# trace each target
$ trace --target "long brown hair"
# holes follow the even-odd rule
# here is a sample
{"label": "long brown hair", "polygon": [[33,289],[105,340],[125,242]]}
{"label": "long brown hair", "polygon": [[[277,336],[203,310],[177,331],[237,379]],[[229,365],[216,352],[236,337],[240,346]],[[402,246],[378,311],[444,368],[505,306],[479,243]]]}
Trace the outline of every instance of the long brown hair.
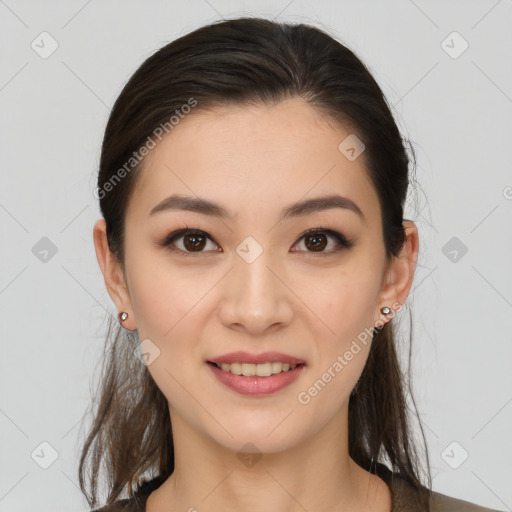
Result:
{"label": "long brown hair", "polygon": [[[246,17],[212,23],[177,39],[155,52],[133,74],[115,102],[106,127],[101,152],[97,188],[101,211],[106,222],[109,249],[122,265],[124,261],[124,221],[127,204],[145,160],[141,156],[164,135],[171,132],[177,122],[193,108],[274,104],[288,98],[301,97],[326,118],[351,129],[365,145],[367,172],[378,194],[382,215],[383,238],[388,261],[399,254],[404,242],[403,210],[409,183],[409,156],[386,99],[368,69],[352,51],[322,30],[305,24],[279,23],[264,19]],[[100,473],[103,462],[108,493],[107,504],[116,500],[125,489],[131,498],[147,476],[167,478],[174,470],[174,454],[168,403],[145,366],[133,354],[133,341],[115,318],[109,317],[101,377],[96,396],[97,405],[88,435],[83,446],[79,466],[80,487],[91,507],[98,505]],[[419,497],[418,510],[428,510],[428,494],[423,494],[421,467],[410,424],[410,404],[418,415],[409,386],[399,365],[392,322],[375,332],[365,368],[349,402],[349,454],[365,470],[375,472],[375,463],[384,461],[416,490]],[[425,438],[419,423],[426,464],[429,491],[431,482]]]}

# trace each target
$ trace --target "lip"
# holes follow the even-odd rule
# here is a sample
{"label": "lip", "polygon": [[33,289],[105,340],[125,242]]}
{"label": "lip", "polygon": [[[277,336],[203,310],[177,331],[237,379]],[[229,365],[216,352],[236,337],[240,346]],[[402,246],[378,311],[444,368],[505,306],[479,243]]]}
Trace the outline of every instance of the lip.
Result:
{"label": "lip", "polygon": [[237,375],[223,370],[214,364],[207,362],[207,365],[220,382],[232,390],[243,395],[249,395],[255,397],[264,397],[276,392],[288,386],[298,378],[304,369],[305,364],[299,364],[295,369],[266,377]]}
{"label": "lip", "polygon": [[[302,359],[288,355],[276,352],[267,352],[256,354],[242,351],[238,351],[222,355],[216,358],[208,359],[208,361],[218,364],[227,363],[229,364],[233,363],[237,363],[260,364],[270,362],[279,362],[298,365],[301,364],[305,365],[305,361]],[[269,377],[265,377],[266,380]]]}

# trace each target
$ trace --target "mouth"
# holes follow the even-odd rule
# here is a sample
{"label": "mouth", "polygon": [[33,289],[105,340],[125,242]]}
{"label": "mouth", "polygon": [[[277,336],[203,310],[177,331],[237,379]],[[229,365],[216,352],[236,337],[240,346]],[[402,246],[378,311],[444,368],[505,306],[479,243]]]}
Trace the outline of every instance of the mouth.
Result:
{"label": "mouth", "polygon": [[273,394],[291,385],[294,381],[300,377],[305,366],[305,363],[288,363],[277,361],[262,363],[241,363],[237,362],[229,363],[218,363],[211,361],[207,361],[207,363],[218,382],[238,394],[258,398],[262,398]]}
{"label": "mouth", "polygon": [[284,362],[275,361],[256,364],[250,363],[241,363],[237,362],[233,363],[218,363],[210,361],[206,362],[225,372],[231,373],[238,376],[251,377],[270,377],[273,375],[290,372],[297,368],[305,365],[305,363],[291,364]]}

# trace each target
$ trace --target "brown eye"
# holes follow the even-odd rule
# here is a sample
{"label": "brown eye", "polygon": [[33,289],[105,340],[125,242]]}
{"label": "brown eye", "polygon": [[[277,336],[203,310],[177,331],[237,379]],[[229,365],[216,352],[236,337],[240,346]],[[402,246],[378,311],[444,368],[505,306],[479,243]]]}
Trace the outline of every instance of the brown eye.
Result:
{"label": "brown eye", "polygon": [[184,240],[183,244],[187,250],[195,251],[199,249],[199,251],[203,249],[206,243],[205,237],[196,233],[191,234],[187,234],[183,236],[183,240]]}
{"label": "brown eye", "polygon": [[[187,255],[195,253],[199,254],[207,251],[204,250],[204,249],[209,239],[214,245],[216,245],[213,241],[203,230],[187,228],[172,232],[162,243],[163,246],[168,247],[171,251],[184,253]],[[175,247],[175,244],[182,239],[181,247]]]}
{"label": "brown eye", "polygon": [[[343,249],[347,249],[353,247],[354,243],[347,240],[344,235],[333,230],[320,228],[316,228],[307,232],[300,237],[299,241],[304,241],[304,245],[306,248],[306,252],[315,253],[322,255],[327,255],[338,252]],[[333,249],[325,251],[325,249],[329,244],[329,239],[334,240]]]}
{"label": "brown eye", "polygon": [[[354,246],[354,243],[350,241],[342,234],[330,229],[315,228],[304,233],[299,239],[299,241],[304,241],[305,250],[301,252],[311,253],[321,255],[330,255],[344,249]],[[170,251],[180,253],[186,256],[197,254],[212,252],[205,249],[209,240],[214,246],[218,246],[207,233],[199,229],[191,228],[186,228],[171,232],[160,245],[167,247]],[[329,244],[330,239],[334,241],[330,249],[326,250]],[[215,252],[222,252],[215,248],[211,249]],[[182,240],[180,248],[177,243]]]}
{"label": "brown eye", "polygon": [[327,246],[328,242],[325,234],[318,234],[313,234],[305,236],[305,243],[306,247],[311,248],[315,252],[319,252],[323,250]]}

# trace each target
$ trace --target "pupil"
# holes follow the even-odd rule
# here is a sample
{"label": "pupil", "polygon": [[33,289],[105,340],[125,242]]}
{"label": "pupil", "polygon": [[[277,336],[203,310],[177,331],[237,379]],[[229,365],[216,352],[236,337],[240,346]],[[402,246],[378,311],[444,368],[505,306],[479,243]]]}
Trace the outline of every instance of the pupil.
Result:
{"label": "pupil", "polygon": [[190,243],[192,247],[198,249],[196,248],[202,249],[204,246],[204,240],[202,241],[199,239],[205,238],[200,235],[187,235],[185,238],[185,244],[188,249]]}
{"label": "pupil", "polygon": [[319,241],[320,238],[325,238],[324,236],[320,235],[310,235],[308,238],[308,240],[317,240],[312,244],[316,251],[317,248],[322,245],[322,241]]}

